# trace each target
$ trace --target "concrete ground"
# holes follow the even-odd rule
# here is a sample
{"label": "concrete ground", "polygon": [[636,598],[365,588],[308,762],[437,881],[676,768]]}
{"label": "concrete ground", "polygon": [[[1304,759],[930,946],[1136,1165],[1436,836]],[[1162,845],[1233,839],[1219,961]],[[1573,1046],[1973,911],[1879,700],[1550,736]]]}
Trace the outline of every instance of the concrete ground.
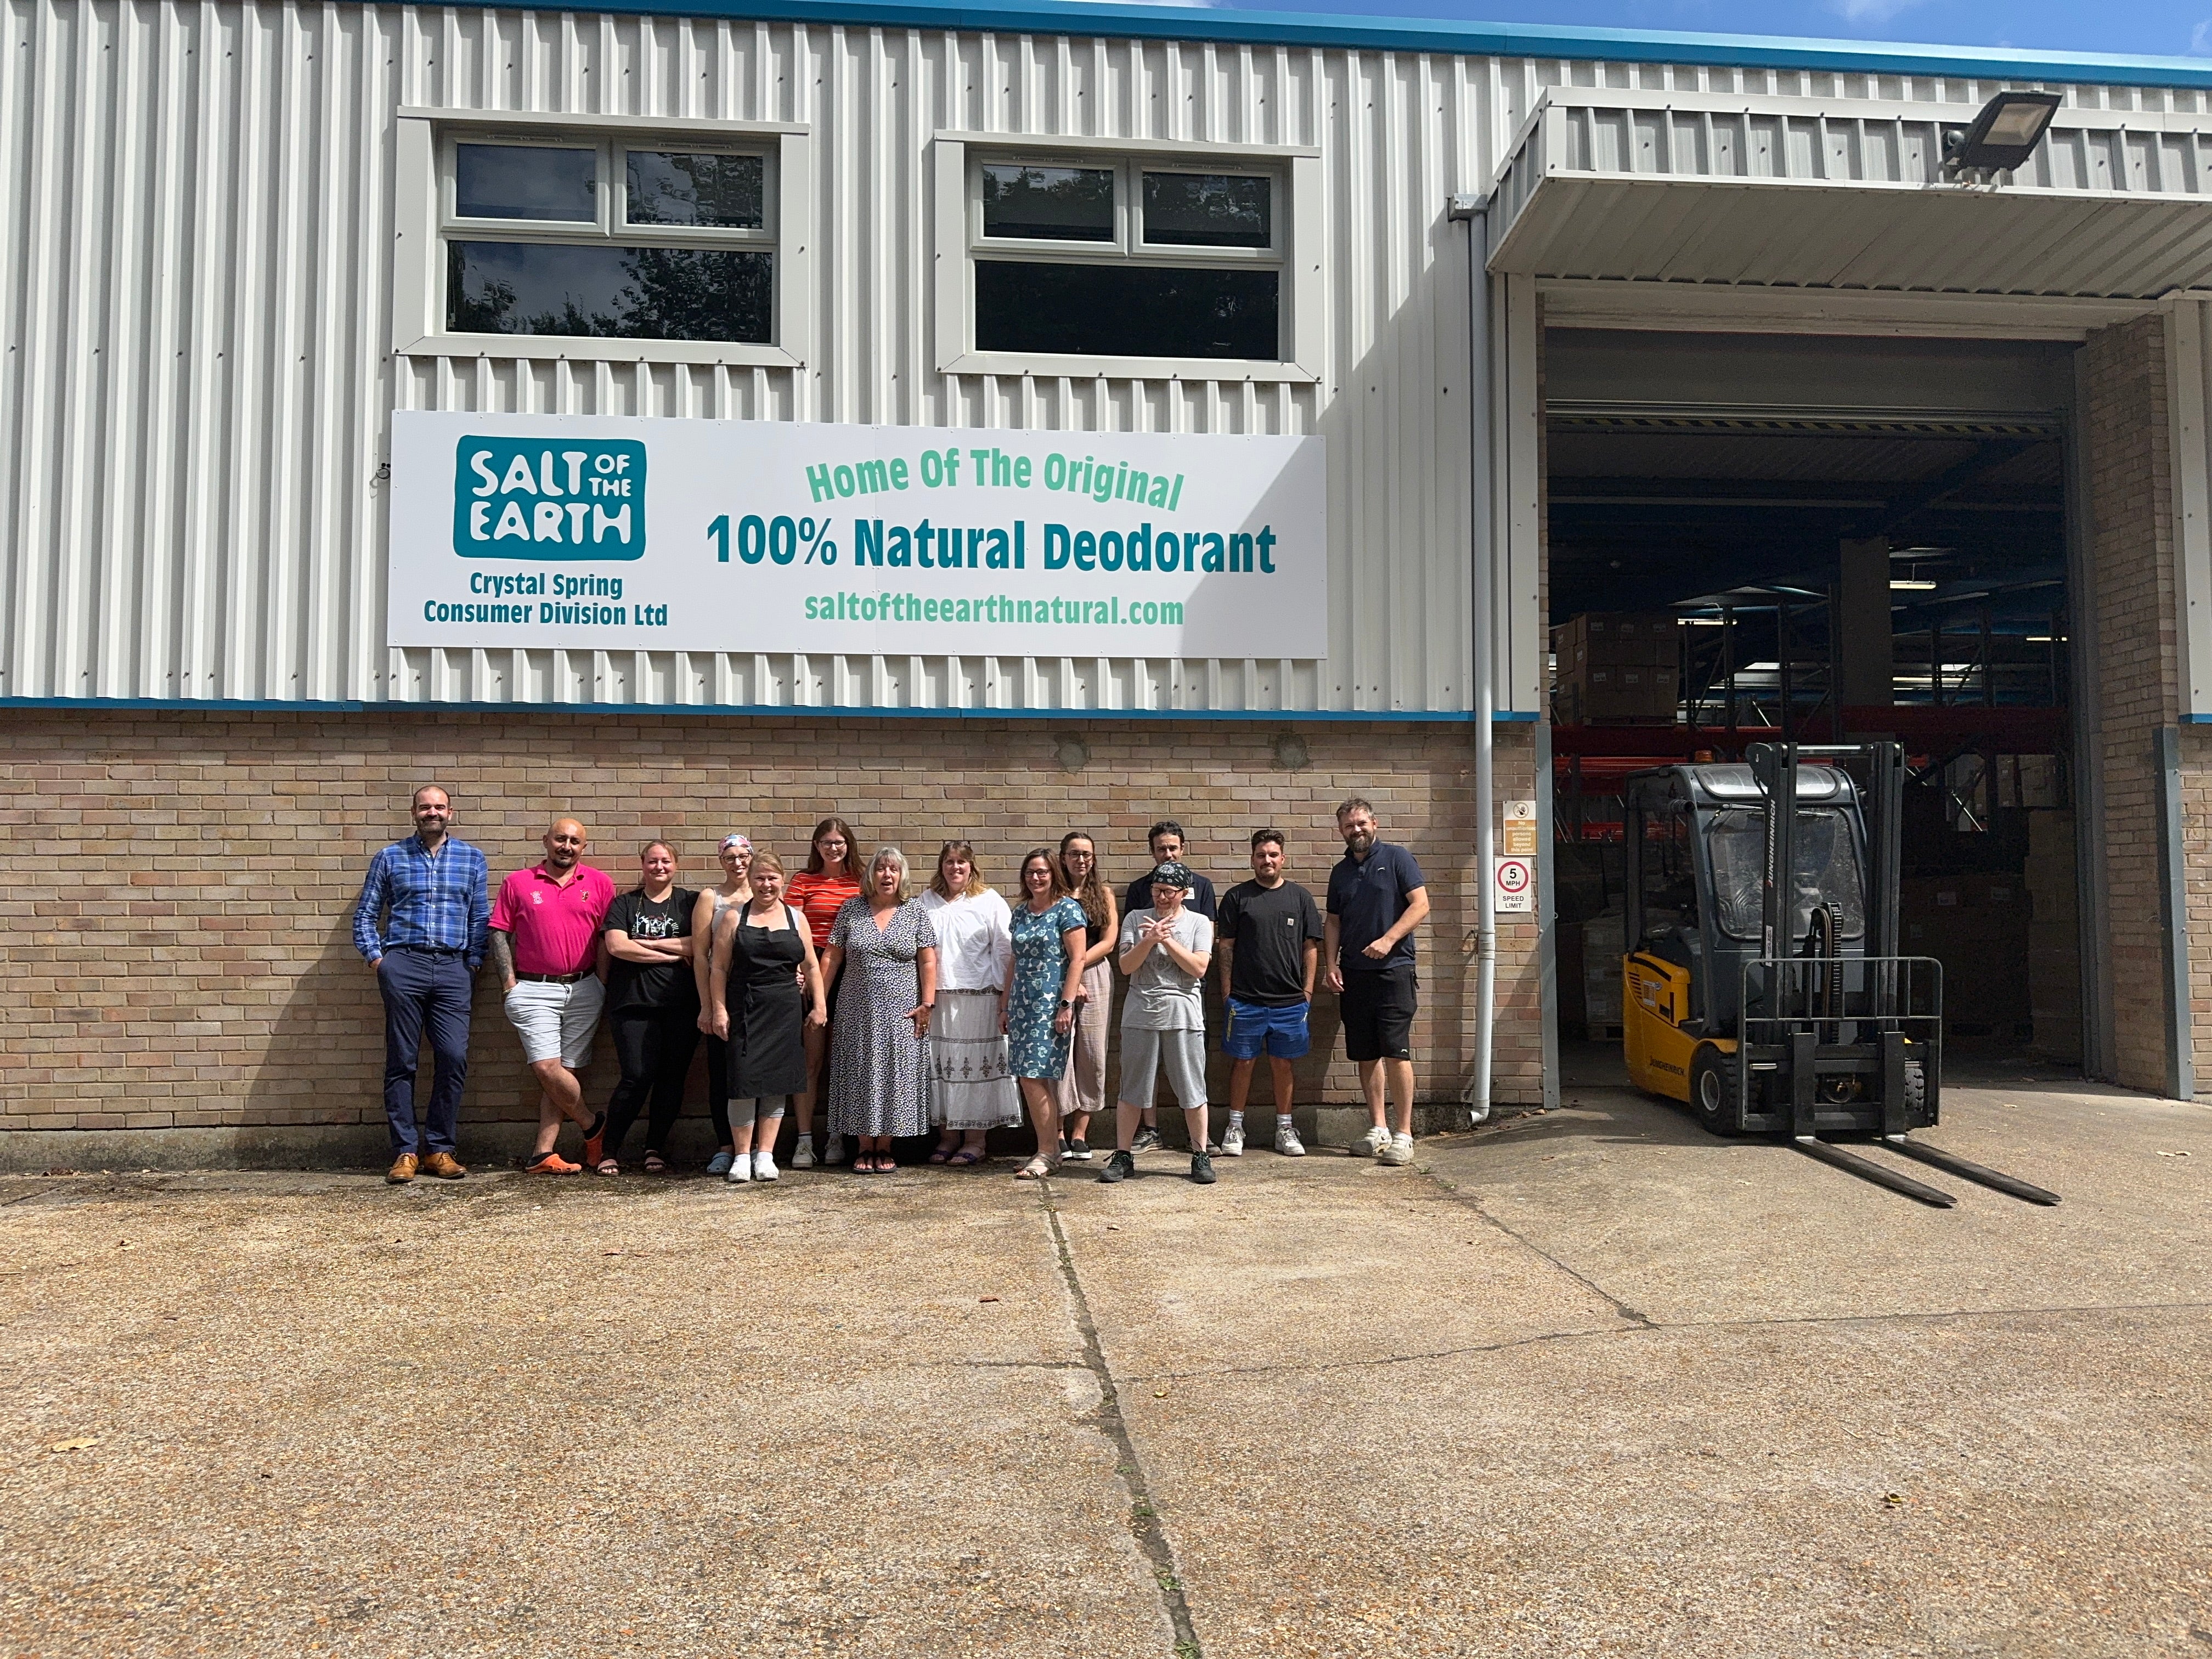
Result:
{"label": "concrete ground", "polygon": [[1715,1141],[1670,1110],[1611,1089],[1573,1088],[1563,1110],[1423,1145],[1419,1169],[1254,1152],[1201,1190],[1158,1155],[1139,1182],[1018,1186],[1010,1170],[794,1175],[760,1190],[694,1179],[550,1180],[501,1173],[391,1190],[373,1176],[218,1174],[0,1178],[0,1651],[9,1654],[745,1655],[1674,1655],[2212,1656],[2212,1110],[2108,1093],[2025,1086],[1953,1091],[1934,1140],[2063,1192],[2046,1211],[1921,1170],[1961,1200],[1927,1210],[1776,1146]]}

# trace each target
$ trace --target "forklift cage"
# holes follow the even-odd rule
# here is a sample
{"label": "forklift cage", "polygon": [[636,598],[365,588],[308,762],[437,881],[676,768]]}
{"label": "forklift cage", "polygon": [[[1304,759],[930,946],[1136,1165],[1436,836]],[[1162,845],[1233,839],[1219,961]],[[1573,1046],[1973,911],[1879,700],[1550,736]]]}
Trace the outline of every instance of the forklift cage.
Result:
{"label": "forklift cage", "polygon": [[[1942,964],[1932,957],[1900,956],[1829,957],[1790,957],[1747,959],[1741,969],[1735,1127],[1740,1129],[1778,1129],[1797,1137],[1826,1132],[1898,1134],[1938,1121],[1942,1054]],[[1879,1127],[1868,1124],[1869,1105],[1820,1100],[1820,1079],[1857,1076],[1879,1081]],[[1753,1108],[1753,1075],[1784,1071],[1790,1083],[1790,1098],[1771,1111]],[[1922,1094],[1908,1115],[1907,1060],[1921,1066]]]}

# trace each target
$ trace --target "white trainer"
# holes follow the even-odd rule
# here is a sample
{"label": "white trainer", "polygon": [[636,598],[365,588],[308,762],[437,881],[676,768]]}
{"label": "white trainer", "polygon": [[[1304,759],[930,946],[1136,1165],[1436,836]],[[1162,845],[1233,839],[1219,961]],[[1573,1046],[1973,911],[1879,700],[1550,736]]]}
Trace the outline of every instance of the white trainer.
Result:
{"label": "white trainer", "polygon": [[1382,1164],[1395,1167],[1403,1167],[1412,1164],[1413,1155],[1413,1137],[1407,1133],[1391,1135],[1387,1145],[1376,1155]]}
{"label": "white trainer", "polygon": [[1274,1138],[1273,1151],[1279,1156],[1302,1158],[1307,1153],[1293,1126],[1283,1124],[1279,1126]]}
{"label": "white trainer", "polygon": [[811,1136],[800,1136],[796,1143],[791,1165],[793,1169],[803,1170],[815,1167],[816,1160]]}
{"label": "white trainer", "polygon": [[1359,1139],[1354,1142],[1350,1149],[1352,1155],[1358,1157],[1379,1157],[1390,1144],[1391,1135],[1386,1127],[1377,1125],[1372,1127]]}
{"label": "white trainer", "polygon": [[844,1139],[842,1136],[832,1135],[828,1139],[821,1160],[825,1165],[841,1165],[846,1162],[847,1155]]}
{"label": "white trainer", "polygon": [[730,1184],[742,1184],[749,1182],[752,1178],[752,1164],[750,1158],[739,1156],[734,1158],[732,1166],[725,1178]]}
{"label": "white trainer", "polygon": [[1242,1157],[1245,1150],[1245,1137],[1242,1126],[1231,1125],[1223,1133],[1218,1145],[1220,1156],[1236,1158]]}
{"label": "white trainer", "polygon": [[752,1158],[752,1179],[757,1182],[773,1182],[780,1179],[780,1173],[770,1150],[756,1152]]}

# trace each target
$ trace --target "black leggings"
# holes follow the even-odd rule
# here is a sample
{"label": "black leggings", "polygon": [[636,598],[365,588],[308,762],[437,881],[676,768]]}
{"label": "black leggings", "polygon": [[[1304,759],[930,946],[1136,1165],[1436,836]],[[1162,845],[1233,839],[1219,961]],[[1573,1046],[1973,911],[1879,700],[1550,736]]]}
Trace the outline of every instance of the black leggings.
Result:
{"label": "black leggings", "polygon": [[699,1038],[695,1010],[687,1009],[628,1011],[614,1015],[610,1024],[622,1076],[608,1103],[605,1155],[615,1158],[641,1109],[651,1097],[646,1151],[665,1154],[669,1133],[680,1112],[685,1080]]}
{"label": "black leggings", "polygon": [[719,1149],[730,1147],[733,1141],[728,1111],[729,1042],[709,1035],[706,1037],[708,1109]]}

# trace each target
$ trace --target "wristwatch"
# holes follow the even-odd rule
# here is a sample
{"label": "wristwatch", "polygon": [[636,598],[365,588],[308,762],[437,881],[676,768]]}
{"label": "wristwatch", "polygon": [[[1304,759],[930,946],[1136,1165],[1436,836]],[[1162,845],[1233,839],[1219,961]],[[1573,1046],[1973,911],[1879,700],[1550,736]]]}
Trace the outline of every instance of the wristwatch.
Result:
{"label": "wristwatch", "polygon": [[1060,1009],[1066,1010],[1072,1010],[1073,1004],[1070,1000],[1060,1000],[1056,1006]]}

